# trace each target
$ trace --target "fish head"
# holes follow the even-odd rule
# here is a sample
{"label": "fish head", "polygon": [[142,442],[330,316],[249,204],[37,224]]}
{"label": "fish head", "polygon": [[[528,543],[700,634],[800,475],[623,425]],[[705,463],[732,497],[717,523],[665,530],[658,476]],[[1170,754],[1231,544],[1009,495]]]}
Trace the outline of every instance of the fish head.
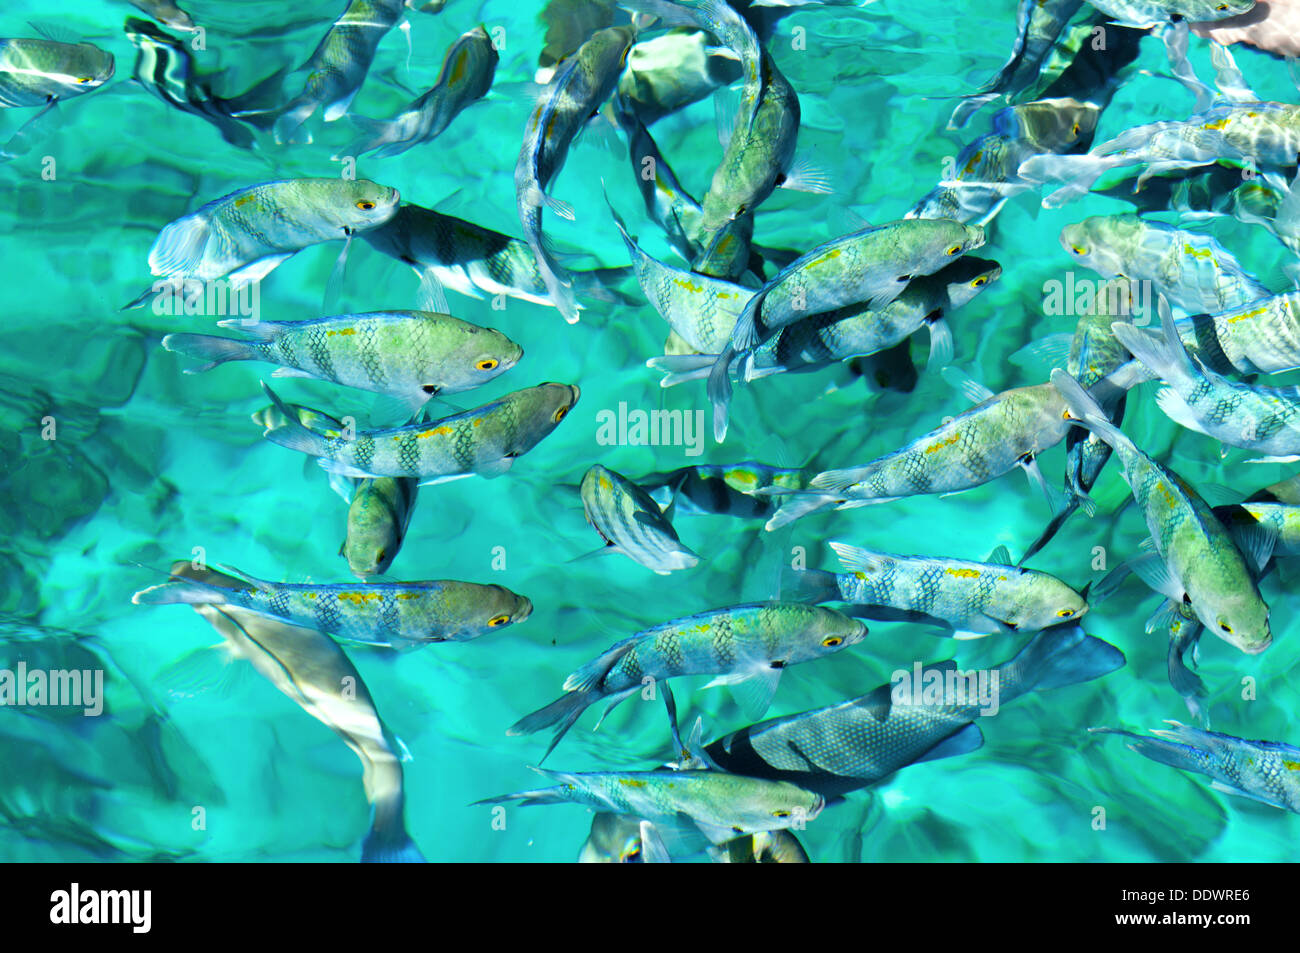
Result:
{"label": "fish head", "polygon": [[449,614],[460,620],[459,627],[445,627],[452,630],[448,638],[458,641],[467,641],[483,635],[524,621],[532,614],[533,606],[529,599],[506,588],[495,584],[484,585],[460,582],[447,584],[456,588],[447,600]]}
{"label": "fish head", "polygon": [[1251,588],[1228,594],[1219,591],[1211,609],[1198,611],[1197,615],[1209,631],[1246,654],[1260,654],[1271,645],[1272,637],[1269,620],[1269,609],[1256,591]]}
{"label": "fish head", "polygon": [[735,803],[734,827],[750,832],[785,829],[798,826],[817,817],[825,807],[825,798],[821,795],[801,788],[789,782],[762,781],[754,785],[755,791],[750,798],[738,798]]}
{"label": "fish head", "polygon": [[521,346],[505,334],[494,328],[483,328],[466,323],[465,332],[446,359],[454,366],[461,368],[463,373],[455,376],[468,378],[468,382],[463,389],[467,389],[480,386],[511,369],[522,359],[524,352]]}
{"label": "fish head", "polygon": [[579,856],[579,863],[642,863],[643,846],[641,836],[640,819],[632,816],[598,812],[593,819],[590,835],[584,843]]}
{"label": "fish head", "polygon": [[393,218],[399,208],[401,196],[397,189],[363,179],[344,180],[334,186],[335,196],[320,212],[325,218],[342,229],[359,232],[378,227]]}
{"label": "fish head", "polygon": [[403,533],[402,520],[394,518],[394,510],[389,502],[375,499],[375,491],[373,483],[368,492],[358,491],[349,506],[347,532],[342,551],[354,575],[364,578],[385,573],[391,565],[401,545]]}
{"label": "fish head", "polygon": [[967,303],[1000,278],[1003,269],[998,262],[973,256],[965,256],[944,267],[936,276],[945,282],[948,297],[951,307],[955,309]]}
{"label": "fish head", "polygon": [[1179,0],[1173,12],[1180,14],[1186,19],[1192,22],[1214,21],[1234,17],[1248,12],[1256,6],[1256,0]]}
{"label": "fish head", "polygon": [[809,629],[813,640],[813,657],[818,657],[836,652],[856,644],[864,640],[868,633],[867,626],[860,620],[849,617],[835,610],[823,607],[810,607],[814,609],[815,623]]}
{"label": "fish head", "polygon": [[1087,613],[1090,607],[1084,595],[1047,573],[1029,572],[1021,576],[1022,584],[1016,608],[1003,621],[1023,631],[1037,631],[1061,624],[1074,622]]}
{"label": "fish head", "polygon": [[1026,139],[1042,151],[1064,152],[1091,138],[1096,128],[1101,110],[1096,104],[1068,98],[1055,98],[1035,101],[1008,108],[994,119],[994,127],[1008,135]]}
{"label": "fish head", "polygon": [[49,69],[48,74],[51,79],[57,79],[59,86],[66,87],[71,93],[83,93],[102,86],[112,78],[115,72],[115,61],[112,54],[86,42],[74,44],[49,44],[59,48],[59,55],[56,61]]}
{"label": "fish head", "polygon": [[580,394],[579,386],[552,382],[546,382],[530,390],[537,418],[542,424],[544,431],[548,433],[561,423],[578,401]]}

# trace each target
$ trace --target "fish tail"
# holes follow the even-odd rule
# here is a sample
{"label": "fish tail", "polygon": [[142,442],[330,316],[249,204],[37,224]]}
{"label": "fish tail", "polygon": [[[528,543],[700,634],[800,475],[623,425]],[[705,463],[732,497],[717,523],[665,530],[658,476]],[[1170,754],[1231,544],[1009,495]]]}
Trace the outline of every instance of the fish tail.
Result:
{"label": "fish tail", "polygon": [[194,579],[185,580],[174,580],[147,588],[135,593],[132,597],[133,604],[142,605],[188,604],[194,605],[215,604],[228,604],[230,593],[227,589]]}
{"label": "fish tail", "polygon": [[[1104,728],[1090,728],[1090,732],[1120,735],[1130,740],[1128,746],[1133,750],[1152,760],[1179,769],[1208,774],[1208,763],[1212,757],[1211,749],[1194,744],[1186,744],[1163,737],[1142,736],[1124,730]],[[1168,735],[1195,742],[1201,736],[1209,737],[1210,733],[1185,726],[1179,726],[1177,731],[1159,732],[1160,735]]]}
{"label": "fish tail", "polygon": [[1040,632],[1013,659],[999,667],[1002,681],[1002,703],[1032,691],[1039,691],[1081,683],[1097,678],[1121,667],[1126,663],[1125,655],[1110,643],[1086,634],[1080,625],[1052,627]]}
{"label": "fish tail", "polygon": [[379,120],[353,114],[348,117],[358,130],[363,134],[338,155],[334,156],[336,160],[344,156],[359,157],[371,151],[396,142],[398,138],[397,122],[390,120]]}
{"label": "fish tail", "polygon": [[246,342],[237,339],[208,335],[185,333],[174,333],[164,336],[160,344],[167,350],[200,360],[207,360],[207,364],[185,371],[191,374],[203,372],[229,361],[248,360],[257,358],[257,351]]}
{"label": "fish tail", "polygon": [[781,572],[781,599],[809,603],[818,603],[842,600],[836,574],[825,570],[797,570],[786,567]]}
{"label": "fish tail", "polygon": [[1096,181],[1107,171],[1124,164],[1127,160],[1121,157],[1105,157],[1088,154],[1076,155],[1038,155],[1029,159],[1019,167],[1018,174],[1025,181],[1037,184],[1052,181],[1063,182],[1061,187],[1043,199],[1043,206],[1047,208],[1059,207],[1089,192]]}
{"label": "fish tail", "polygon": [[718,355],[697,354],[666,356],[650,358],[646,363],[647,367],[664,372],[659,386],[666,388],[690,381],[708,377],[711,369],[718,359]]}
{"label": "fish tail", "polygon": [[1124,447],[1132,449],[1132,444],[1119,428],[1109,419],[1102,408],[1083,388],[1078,382],[1063,369],[1057,368],[1052,371],[1051,381],[1066,400],[1072,418],[1096,434],[1101,439],[1115,448]]}
{"label": "fish tail", "polygon": [[1017,565],[1022,565],[1051,541],[1071,515],[1081,506],[1081,500],[1079,496],[1070,494],[1064,504],[1052,518],[1044,530],[1031,546],[1027,549]]}
{"label": "fish tail", "polygon": [[521,791],[483,799],[470,804],[474,806],[505,803],[513,801],[522,801],[524,806],[539,804],[554,804],[567,803],[568,799],[562,795],[561,789],[554,787]]}
{"label": "fish tail", "polygon": [[736,355],[733,345],[729,342],[713,365],[708,374],[707,391],[708,398],[713,408],[713,420],[715,440],[720,443],[726,438],[729,408],[732,392],[730,376],[730,366]]}
{"label": "fish tail", "polygon": [[375,820],[363,843],[361,863],[427,863],[425,858],[406,830],[401,805],[397,806],[395,810],[381,811],[377,804]]}
{"label": "fish tail", "polygon": [[554,736],[542,760],[549,756],[562,738],[576,722],[584,711],[600,697],[599,693],[588,690],[569,691],[554,702],[524,717],[507,729],[507,735],[518,735],[535,733],[549,727],[555,726]]}
{"label": "fish tail", "polygon": [[311,142],[310,133],[304,138],[299,136],[299,131],[305,122],[312,116],[319,106],[317,101],[309,97],[299,97],[284,108],[276,119],[272,128],[274,138],[277,144],[307,144]]}
{"label": "fish tail", "polygon": [[834,495],[800,494],[792,497],[790,501],[783,504],[768,520],[765,525],[765,530],[771,532],[776,530],[804,516],[830,505],[841,502],[840,498]]}
{"label": "fish tail", "polygon": [[283,425],[264,431],[264,437],[275,444],[319,458],[327,458],[329,454],[329,446],[327,438],[311,430],[302,424],[298,413],[283,402],[264,381],[261,386],[283,418]]}

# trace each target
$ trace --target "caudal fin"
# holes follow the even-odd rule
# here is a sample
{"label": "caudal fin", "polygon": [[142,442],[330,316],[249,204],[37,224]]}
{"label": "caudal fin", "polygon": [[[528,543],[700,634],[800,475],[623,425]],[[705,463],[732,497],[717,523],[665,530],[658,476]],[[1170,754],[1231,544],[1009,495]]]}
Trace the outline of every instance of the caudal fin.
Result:
{"label": "caudal fin", "polygon": [[427,863],[426,859],[400,823],[396,829],[383,829],[373,828],[363,841],[361,863]]}
{"label": "caudal fin", "polygon": [[319,458],[327,458],[329,453],[328,439],[323,435],[313,432],[301,423],[299,415],[290,407],[284,403],[266,383],[262,382],[263,389],[283,418],[283,425],[266,431],[263,436],[270,442]]}
{"label": "caudal fin", "polygon": [[781,598],[785,600],[812,603],[838,601],[842,599],[836,574],[825,570],[797,570],[783,567],[781,578]]}
{"label": "caudal fin", "polygon": [[135,593],[132,597],[132,603],[139,605],[190,604],[195,605],[213,604],[217,605],[229,603],[230,592],[224,588],[193,579],[171,581],[150,587]]}
{"label": "caudal fin", "polygon": [[1002,680],[1002,703],[1029,692],[1057,688],[1092,680],[1124,666],[1127,660],[1121,651],[1109,643],[1085,633],[1080,625],[1054,627],[1042,631],[1011,660],[999,667]]}
{"label": "caudal fin", "polygon": [[184,373],[193,374],[209,370],[224,362],[257,359],[257,353],[247,342],[236,339],[209,335],[186,333],[175,333],[164,336],[161,343],[164,348],[170,351],[208,362],[200,366],[187,369]]}
{"label": "caudal fin", "polygon": [[595,692],[586,690],[568,692],[552,703],[524,717],[507,729],[507,735],[532,734],[555,725],[554,736],[541,760],[544,761],[554,749],[562,738],[589,706],[602,696]]}

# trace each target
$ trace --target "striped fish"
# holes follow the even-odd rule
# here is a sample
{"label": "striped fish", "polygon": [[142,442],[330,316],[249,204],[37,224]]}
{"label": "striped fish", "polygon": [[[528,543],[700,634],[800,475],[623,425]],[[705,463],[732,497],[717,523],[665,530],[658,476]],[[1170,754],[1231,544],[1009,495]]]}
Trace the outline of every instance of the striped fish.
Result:
{"label": "striped fish", "polygon": [[700,557],[681,543],[666,514],[646,492],[622,475],[596,464],[584,476],[580,489],[586,519],[606,543],[606,551],[618,552],[662,576],[674,570],[691,568],[698,564]]}
{"label": "striped fish", "polygon": [[399,427],[350,433],[327,430],[319,433],[302,425],[295,414],[263,383],[264,389],[286,419],[284,426],[268,430],[263,436],[273,443],[317,457],[320,465],[329,472],[352,477],[416,477],[422,485],[445,482],[477,474],[491,478],[510,470],[516,458],[532,449],[554,430],[578,401],[581,392],[576,385],[548,383],[520,390],[477,408],[427,423],[418,422]]}
{"label": "striped fish", "polygon": [[403,652],[435,642],[472,640],[492,631],[524,621],[532,612],[531,601],[503,587],[448,580],[404,583],[361,583],[326,585],[263,582],[230,567],[221,567],[225,573],[238,577],[244,585],[236,590],[194,578],[174,577],[168,582],[139,591],[131,599],[137,605],[189,604],[237,607],[273,619],[308,628],[357,644],[386,646]]}

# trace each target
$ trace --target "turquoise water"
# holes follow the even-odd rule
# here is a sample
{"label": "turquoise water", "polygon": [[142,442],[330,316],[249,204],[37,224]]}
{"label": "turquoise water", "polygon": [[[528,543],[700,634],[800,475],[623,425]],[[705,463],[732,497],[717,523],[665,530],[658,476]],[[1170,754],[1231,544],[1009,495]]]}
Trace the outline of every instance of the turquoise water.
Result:
{"label": "turquoise water", "polygon": [[[348,582],[339,550],[346,509],[313,461],[264,441],[248,416],[266,404],[257,384],[271,368],[246,362],[187,377],[188,361],[157,346],[164,332],[208,328],[210,320],[117,310],[149,284],[148,250],[162,225],[233,189],[276,178],[339,175],[330,156],[352,136],[346,122],[320,127],[313,146],[238,151],[202,120],[171,109],[128,82],[135,53],[121,31],[127,3],[81,2],[58,7],[58,24],[115,54],[118,74],[110,87],[67,103],[31,153],[0,168],[8,201],[0,216],[0,308],[8,327],[0,360],[5,475],[1,667],[104,668],[107,710],[97,719],[54,707],[0,709],[0,859],[356,860],[369,821],[357,759],[330,731],[253,673],[211,662],[211,688],[179,694],[167,669],[217,640],[207,622],[186,607],[134,607],[129,597],[200,547],[206,559],[277,581]],[[647,304],[588,302],[581,323],[567,327],[553,309],[510,299],[504,309],[450,292],[454,315],[510,334],[527,354],[506,376],[454,401],[465,408],[545,380],[580,384],[583,397],[567,420],[505,476],[425,488],[391,578],[496,582],[531,598],[536,610],[525,623],[471,642],[434,645],[409,654],[348,648],[388,727],[405,745],[406,828],[429,860],[572,861],[587,833],[591,815],[574,805],[508,811],[504,831],[472,800],[532,786],[546,736],[505,737],[506,726],[557,696],[566,674],[616,640],[665,619],[778,594],[778,570],[803,546],[810,567],[836,568],[828,539],[891,551],[981,559],[1002,543],[1018,556],[1037,536],[1048,516],[1044,499],[1016,473],[956,497],[922,497],[800,520],[787,533],[765,534],[759,521],[682,514],[674,526],[702,563],[664,578],[618,556],[572,562],[597,546],[574,487],[596,461],[630,476],[694,463],[751,460],[818,470],[864,462],[917,436],[970,403],[936,375],[923,373],[912,393],[875,392],[843,370],[762,380],[739,390],[726,443],[689,458],[684,447],[601,446],[596,416],[619,406],[707,410],[702,385],[662,389],[643,361],[661,351],[667,327]],[[1098,680],[1018,700],[982,723],[985,746],[965,756],[916,765],[829,808],[799,836],[815,861],[1249,861],[1290,859],[1300,817],[1210,791],[1208,779],[1179,773],[1085,732],[1096,724],[1141,731],[1188,714],[1165,678],[1166,640],[1142,629],[1157,600],[1134,581],[1086,618],[1086,631],[1123,649],[1128,666]],[[959,134],[943,132],[955,94],[972,90],[1000,67],[1016,35],[1014,2],[972,5],[884,0],[864,9],[807,7],[779,20],[766,44],[802,100],[801,148],[832,175],[832,196],[778,192],[757,213],[757,241],[800,252],[855,227],[846,206],[873,223],[899,218],[939,180],[944,159],[987,128],[988,109]],[[361,158],[357,174],[400,189],[403,198],[517,237],[513,174],[543,33],[535,3],[450,1],[439,15],[411,13],[412,55],[397,32],[385,38],[355,111],[389,116],[433,81],[448,44],[478,22],[506,30],[494,91],[435,141],[390,159]],[[953,318],[957,364],[995,391],[1041,380],[1007,358],[1030,340],[1072,329],[1073,319],[1043,314],[1042,284],[1074,267],[1056,240],[1062,225],[1129,206],[1097,195],[1045,212],[1032,192],[1008,203],[979,254],[1002,263],[1003,278]],[[1207,637],[1200,654],[1213,728],[1239,737],[1296,741],[1300,632],[1290,611],[1293,576],[1285,567],[1264,583],[1276,644],[1254,657]],[[1023,641],[1001,635],[962,644],[905,624],[874,623],[864,644],[786,672],[769,715],[797,712],[867,692],[919,659],[986,668],[1013,656]],[[308,54],[342,4],[194,1],[184,6],[209,33],[199,63],[235,91]],[[624,149],[593,132],[574,149],[550,192],[575,206],[576,222],[546,215],[546,231],[585,266],[625,266],[626,253],[595,185],[601,180],[650,253],[675,260],[641,206]],[[1150,385],[1129,401],[1124,431],[1195,485],[1224,484],[1244,495],[1293,473],[1283,465],[1250,466],[1162,416]],[[1097,518],[1076,517],[1032,563],[1078,587],[1100,579],[1093,547],[1104,546],[1111,566],[1135,552],[1146,531],[1112,462],[1095,491]],[[547,761],[561,770],[648,770],[671,755],[661,705],[629,701],[596,730],[589,712]],[[1167,75],[1163,46],[1150,37],[1101,120],[1098,141],[1140,122],[1189,115],[1194,98]],[[262,314],[287,321],[317,316],[338,245],[307,248],[262,282]],[[709,100],[656,123],[653,134],[686,188],[702,194],[720,154]],[[418,285],[409,269],[358,242],[351,252],[340,312],[416,307]],[[674,682],[683,721],[702,715],[708,740],[749,723],[729,694],[695,677]],[[1278,244],[1260,229],[1218,220],[1211,231],[1277,291]],[[277,388],[288,399],[364,419],[372,399],[327,384],[291,379]],[[1237,63],[1263,99],[1295,99],[1284,62],[1238,46]],[[31,35],[27,22],[55,16],[48,4],[11,3],[2,16],[4,36]],[[1058,487],[1065,454],[1058,446],[1039,462]],[[1193,40],[1192,60],[1202,77],[1213,76],[1204,42]],[[7,109],[6,136],[31,112]],[[1245,677],[1257,682],[1257,698],[1242,700]],[[1094,830],[1094,808],[1106,808],[1106,830]]]}

